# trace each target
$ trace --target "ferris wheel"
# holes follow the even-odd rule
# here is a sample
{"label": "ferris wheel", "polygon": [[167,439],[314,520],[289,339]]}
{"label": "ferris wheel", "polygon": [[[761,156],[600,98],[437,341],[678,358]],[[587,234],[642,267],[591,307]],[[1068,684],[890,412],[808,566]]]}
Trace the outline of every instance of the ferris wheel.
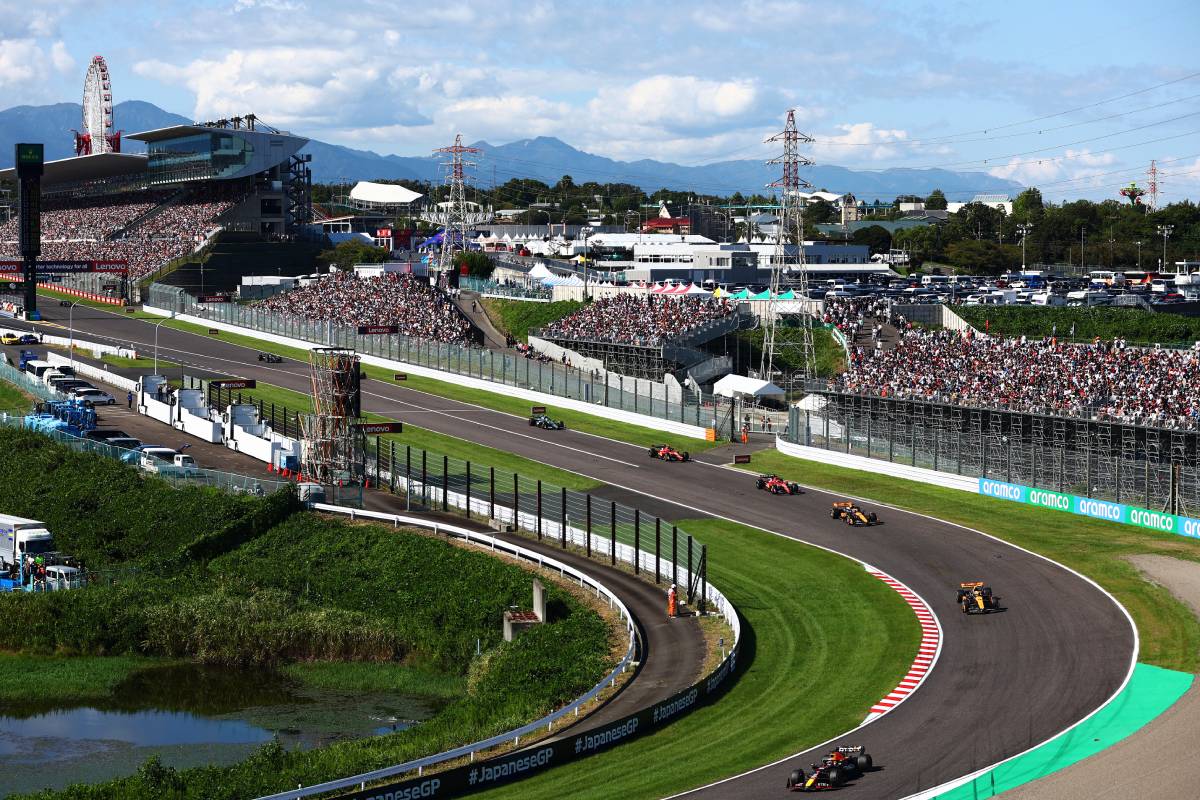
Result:
{"label": "ferris wheel", "polygon": [[103,57],[97,54],[92,60],[85,78],[82,106],[82,131],[75,131],[75,147],[77,155],[85,155],[120,151],[120,132],[114,132],[111,84],[108,68]]}

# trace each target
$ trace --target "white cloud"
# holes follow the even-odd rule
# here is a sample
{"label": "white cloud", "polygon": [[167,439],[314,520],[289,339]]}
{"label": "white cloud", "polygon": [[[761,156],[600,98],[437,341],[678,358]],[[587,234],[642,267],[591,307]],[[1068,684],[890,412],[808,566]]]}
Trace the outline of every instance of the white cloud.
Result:
{"label": "white cloud", "polygon": [[628,87],[603,87],[588,105],[593,117],[600,119],[623,119],[648,127],[658,127],[672,131],[703,131],[718,127],[728,127],[730,120],[757,112],[762,95],[754,82],[749,80],[709,81],[694,76],[657,75],[637,81]]}
{"label": "white cloud", "polygon": [[61,79],[73,68],[74,62],[67,52],[63,42],[59,41],[50,44],[31,38],[0,39],[0,87],[6,99],[15,102],[45,102],[45,84]]}
{"label": "white cloud", "polygon": [[1013,158],[1007,164],[989,169],[989,174],[997,177],[1010,179],[1031,186],[1058,181],[1080,181],[1086,185],[1085,179],[1100,176],[1112,172],[1118,160],[1112,153],[1095,153],[1088,149],[1077,150],[1067,149],[1062,156],[1051,156],[1043,159]]}
{"label": "white cloud", "polygon": [[834,134],[814,134],[811,152],[820,160],[827,163],[832,160],[857,162],[893,160],[907,149],[900,146],[910,138],[906,130],[877,128],[871,121],[836,125]]}

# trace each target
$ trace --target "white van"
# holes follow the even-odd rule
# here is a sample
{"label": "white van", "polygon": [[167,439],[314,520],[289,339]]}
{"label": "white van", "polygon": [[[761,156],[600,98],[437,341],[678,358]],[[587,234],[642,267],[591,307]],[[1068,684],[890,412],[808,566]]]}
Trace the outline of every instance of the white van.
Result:
{"label": "white van", "polygon": [[949,285],[951,281],[951,276],[927,274],[922,276],[921,281],[921,285],[925,287]]}
{"label": "white van", "polygon": [[40,360],[30,360],[26,365],[25,369],[27,373],[33,375],[39,379],[49,370],[53,369],[53,365],[46,361]]}

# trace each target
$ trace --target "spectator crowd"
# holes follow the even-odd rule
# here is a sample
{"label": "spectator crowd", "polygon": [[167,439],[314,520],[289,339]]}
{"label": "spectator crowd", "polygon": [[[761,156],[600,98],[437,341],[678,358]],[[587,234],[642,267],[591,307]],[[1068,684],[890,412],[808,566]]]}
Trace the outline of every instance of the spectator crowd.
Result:
{"label": "spectator crowd", "polygon": [[684,336],[709,322],[736,313],[736,309],[724,301],[705,296],[669,297],[642,296],[624,294],[597,300],[573,313],[544,327],[541,334],[548,339],[570,339],[642,346],[656,346]]}
{"label": "spectator crowd", "polygon": [[1039,339],[994,337],[968,332],[906,328],[894,348],[882,351],[853,347],[848,370],[833,382],[836,390],[882,396],[1116,421],[1128,424],[1191,430],[1200,428],[1200,349],[1131,348],[1121,339],[1072,345],[1051,337]]}
{"label": "spectator crowd", "polygon": [[[142,191],[116,196],[46,200],[41,216],[42,260],[88,261],[93,260],[124,260],[128,262],[130,280],[135,281],[155,271],[171,260],[196,250],[216,227],[215,219],[234,205],[234,201],[205,195],[194,195],[166,205],[162,210],[139,222],[139,218],[166,201],[168,196],[161,192]],[[15,216],[0,226],[0,259],[19,259],[18,221]]]}
{"label": "spectator crowd", "polygon": [[447,343],[465,345],[471,342],[471,324],[446,294],[431,287],[426,279],[407,274],[387,273],[376,277],[360,278],[352,272],[337,271],[313,283],[272,297],[256,305],[269,311],[310,320],[329,320],[348,325],[397,325],[402,335]]}

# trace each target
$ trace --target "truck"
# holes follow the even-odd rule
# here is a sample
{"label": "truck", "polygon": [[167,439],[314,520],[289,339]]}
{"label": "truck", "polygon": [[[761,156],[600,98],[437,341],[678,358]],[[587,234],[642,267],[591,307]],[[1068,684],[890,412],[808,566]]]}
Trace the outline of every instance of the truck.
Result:
{"label": "truck", "polygon": [[203,473],[192,455],[177,452],[170,448],[158,447],[151,447],[142,449],[139,464],[142,470],[165,477],[187,478],[203,476]]}
{"label": "truck", "polygon": [[52,535],[43,522],[10,515],[0,514],[0,570],[11,570],[14,565],[19,565],[26,555],[34,556],[52,554],[56,554]]}

